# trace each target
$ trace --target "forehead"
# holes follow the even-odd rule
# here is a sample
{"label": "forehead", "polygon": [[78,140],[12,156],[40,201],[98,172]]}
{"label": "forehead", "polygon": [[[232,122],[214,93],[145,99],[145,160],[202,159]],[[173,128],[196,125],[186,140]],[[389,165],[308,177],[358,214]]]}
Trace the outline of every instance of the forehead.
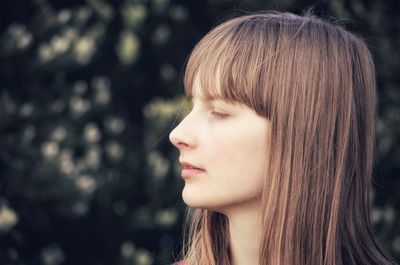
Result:
{"label": "forehead", "polygon": [[196,74],[192,84],[192,85],[189,97],[193,98],[197,98],[205,100],[222,99],[224,99],[222,90],[221,89],[221,85],[220,72],[218,69],[214,76],[207,75],[209,76],[203,76],[200,71]]}
{"label": "forehead", "polygon": [[190,98],[193,104],[196,102],[208,104],[212,104],[216,103],[220,104],[224,104],[224,106],[233,106],[243,107],[244,105],[239,101],[226,98],[223,94],[223,92],[221,89],[220,80],[217,74],[214,78],[215,81],[211,83],[214,84],[211,89],[207,84],[202,85],[201,79],[199,73],[194,80],[191,92]]}

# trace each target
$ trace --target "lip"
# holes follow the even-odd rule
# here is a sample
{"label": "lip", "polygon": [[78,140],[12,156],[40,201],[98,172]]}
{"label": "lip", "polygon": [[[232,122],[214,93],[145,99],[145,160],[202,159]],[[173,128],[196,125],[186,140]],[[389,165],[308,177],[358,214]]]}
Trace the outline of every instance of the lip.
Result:
{"label": "lip", "polygon": [[205,170],[189,163],[185,161],[180,161],[183,167],[181,175],[181,177],[185,179],[200,175],[201,174],[205,172]]}

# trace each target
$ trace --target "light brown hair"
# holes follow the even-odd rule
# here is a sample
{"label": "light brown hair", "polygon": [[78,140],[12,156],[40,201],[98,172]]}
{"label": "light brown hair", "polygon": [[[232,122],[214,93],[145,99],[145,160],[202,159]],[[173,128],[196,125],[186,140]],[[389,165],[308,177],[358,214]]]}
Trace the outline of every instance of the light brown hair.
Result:
{"label": "light brown hair", "polygon": [[[260,264],[283,265],[319,265],[394,264],[382,251],[375,239],[369,215],[369,192],[371,181],[375,137],[376,101],[374,65],[369,50],[361,38],[345,30],[342,26],[317,18],[308,12],[301,16],[288,13],[270,12],[247,15],[228,20],[207,33],[194,48],[186,65],[184,80],[185,92],[190,98],[195,78],[199,78],[202,93],[209,98],[220,98],[246,105],[271,122],[270,151],[262,198],[263,207],[262,240],[259,256]],[[230,265],[228,220],[224,215],[210,210],[190,209],[188,217],[182,258],[190,265]]]}

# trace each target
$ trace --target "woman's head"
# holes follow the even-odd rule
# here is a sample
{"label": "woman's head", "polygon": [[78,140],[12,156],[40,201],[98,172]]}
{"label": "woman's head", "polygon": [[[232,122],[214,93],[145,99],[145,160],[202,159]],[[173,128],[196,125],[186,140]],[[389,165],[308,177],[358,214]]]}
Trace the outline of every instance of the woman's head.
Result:
{"label": "woman's head", "polygon": [[[386,264],[374,242],[370,226],[368,207],[373,153],[375,114],[375,85],[374,66],[369,52],[363,41],[340,26],[327,22],[308,14],[302,16],[276,12],[249,15],[231,19],[210,31],[194,48],[187,63],[184,81],[186,94],[198,100],[214,100],[249,110],[256,121],[238,127],[257,124],[266,130],[259,129],[257,136],[245,138],[245,133],[233,152],[245,151],[244,156],[254,158],[261,170],[253,173],[259,175],[263,172],[259,197],[262,214],[263,243],[260,248],[260,264],[343,264],[342,259],[348,264]],[[196,210],[190,222],[188,252],[185,256],[191,264],[223,264],[229,260],[229,245],[226,241],[226,220],[217,207],[202,207],[207,210]],[[190,155],[187,141],[194,139],[196,123],[188,124],[170,139],[180,148],[182,154]],[[226,130],[218,142],[240,135],[241,130]],[[251,159],[244,159],[239,167],[234,159],[231,168],[252,168]],[[200,115],[196,106],[189,115]],[[254,154],[244,148],[249,146],[255,150]],[[191,187],[191,191],[196,192],[194,179]],[[227,187],[231,184],[224,178]],[[249,181],[259,181],[257,177]],[[191,192],[185,197],[190,199]],[[214,154],[201,153],[205,156]]]}
{"label": "woman's head", "polygon": [[266,164],[268,148],[269,121],[258,115],[250,108],[240,104],[227,102],[223,100],[207,100],[199,95],[201,89],[196,81],[196,95],[193,99],[193,109],[175,129],[170,134],[171,140],[180,151],[180,162],[184,165],[191,165],[202,170],[183,169],[182,176],[185,180],[185,186],[182,193],[182,197],[186,204],[192,207],[208,209],[229,215],[232,211],[247,211],[260,205],[263,184],[266,174]]}

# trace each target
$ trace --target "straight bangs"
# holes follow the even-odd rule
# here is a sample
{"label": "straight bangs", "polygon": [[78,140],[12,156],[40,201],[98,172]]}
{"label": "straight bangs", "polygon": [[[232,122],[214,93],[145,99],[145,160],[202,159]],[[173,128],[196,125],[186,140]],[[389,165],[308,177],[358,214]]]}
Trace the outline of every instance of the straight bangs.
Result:
{"label": "straight bangs", "polygon": [[185,93],[190,98],[200,96],[195,93],[200,92],[202,98],[208,100],[219,99],[233,103],[238,103],[243,104],[256,111],[258,115],[269,118],[270,114],[271,90],[273,79],[272,71],[270,63],[265,63],[265,59],[270,55],[275,54],[275,44],[265,45],[270,40],[276,39],[272,30],[272,26],[268,31],[268,21],[264,19],[265,23],[260,23],[259,18],[255,17],[251,20],[243,20],[240,18],[233,19],[220,25],[203,37],[193,50],[188,60],[185,71],[184,80]]}

